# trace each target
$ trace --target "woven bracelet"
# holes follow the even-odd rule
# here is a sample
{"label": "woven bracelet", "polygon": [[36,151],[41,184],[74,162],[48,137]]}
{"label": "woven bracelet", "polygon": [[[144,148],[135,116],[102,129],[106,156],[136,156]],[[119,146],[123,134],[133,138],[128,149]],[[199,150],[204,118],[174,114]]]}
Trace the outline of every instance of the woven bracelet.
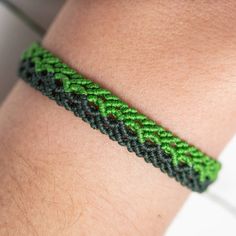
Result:
{"label": "woven bracelet", "polygon": [[216,178],[221,167],[220,163],[201,151],[196,147],[179,138],[171,132],[139,112],[135,108],[131,107],[118,97],[91,80],[80,74],[44,48],[38,43],[34,43],[23,53],[19,69],[19,73],[20,77],[36,89],[40,91],[45,95],[54,100],[60,105],[71,111],[85,122],[89,123],[92,128],[100,130],[103,134],[107,134],[111,139],[126,147],[130,152],[134,152],[139,157],[143,157],[147,163],[152,163],[154,167],[160,168],[162,172],[167,173],[170,177],[174,177],[178,182],[194,191],[203,192]]}

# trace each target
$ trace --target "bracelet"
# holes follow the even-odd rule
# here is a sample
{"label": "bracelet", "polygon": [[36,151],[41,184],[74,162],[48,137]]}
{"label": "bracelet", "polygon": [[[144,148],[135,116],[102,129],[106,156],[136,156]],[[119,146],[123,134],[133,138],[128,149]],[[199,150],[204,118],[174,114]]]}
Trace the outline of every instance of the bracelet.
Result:
{"label": "bracelet", "polygon": [[152,163],[154,167],[160,168],[162,172],[167,173],[170,177],[174,177],[178,182],[196,192],[204,192],[210,184],[216,180],[219,171],[221,167],[220,163],[203,152],[193,145],[191,145],[143,114],[139,113],[136,109],[128,105],[118,97],[98,84],[87,78],[68,66],[38,43],[34,43],[23,53],[19,68],[19,74],[22,79],[51,99],[55,100],[59,105],[64,106],[67,110],[71,111],[85,122],[89,123],[92,128],[100,130],[102,134],[107,134],[111,140],[117,141],[120,145],[125,146],[130,152],[134,152],[139,157],[143,157],[147,163]]}

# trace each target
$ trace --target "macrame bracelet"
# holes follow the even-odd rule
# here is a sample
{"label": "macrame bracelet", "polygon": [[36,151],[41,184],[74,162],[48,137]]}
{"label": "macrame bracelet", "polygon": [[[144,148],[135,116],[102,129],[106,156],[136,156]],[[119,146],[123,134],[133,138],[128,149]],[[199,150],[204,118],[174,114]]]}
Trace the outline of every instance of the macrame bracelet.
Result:
{"label": "macrame bracelet", "polygon": [[19,71],[20,76],[33,87],[69,110],[86,122],[94,129],[99,129],[103,134],[107,134],[111,139],[126,147],[131,152],[135,152],[138,157],[143,157],[147,163],[152,163],[154,167],[158,167],[165,173],[174,178],[183,185],[197,192],[203,192],[216,178],[221,166],[219,162],[202,152],[194,146],[189,144],[155,122],[143,114],[139,113],[136,109],[131,107],[108,90],[103,88],[96,83],[88,79],[71,68],[51,53],[45,49],[38,43],[33,43],[31,47],[26,50],[22,56]]}

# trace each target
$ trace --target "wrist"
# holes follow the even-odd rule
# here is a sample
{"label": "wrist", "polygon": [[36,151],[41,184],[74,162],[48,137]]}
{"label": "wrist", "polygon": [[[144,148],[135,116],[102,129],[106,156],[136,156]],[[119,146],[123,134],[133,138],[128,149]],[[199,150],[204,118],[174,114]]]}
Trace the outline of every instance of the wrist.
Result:
{"label": "wrist", "polygon": [[[217,157],[222,149],[234,132],[234,125],[232,113],[236,99],[235,87],[231,86],[234,80],[232,76],[236,70],[229,60],[236,57],[233,49],[219,52],[218,48],[225,42],[226,47],[236,45],[236,37],[230,37],[230,27],[233,27],[232,19],[226,16],[227,9],[234,6],[222,4],[220,10],[217,4],[209,6],[207,11],[205,4],[198,4],[198,8],[192,3],[184,3],[177,7],[175,3],[160,4],[153,1],[146,3],[138,2],[134,7],[130,1],[123,2],[111,1],[94,2],[82,1],[69,1],[56,20],[43,42],[44,46],[57,55],[74,68],[89,78],[112,91],[129,104],[137,108],[143,113],[172,131],[190,143],[194,144],[210,155]],[[216,13],[213,12],[219,12],[219,26],[215,26],[211,23]],[[219,124],[223,124],[226,118],[229,125],[219,127]]]}

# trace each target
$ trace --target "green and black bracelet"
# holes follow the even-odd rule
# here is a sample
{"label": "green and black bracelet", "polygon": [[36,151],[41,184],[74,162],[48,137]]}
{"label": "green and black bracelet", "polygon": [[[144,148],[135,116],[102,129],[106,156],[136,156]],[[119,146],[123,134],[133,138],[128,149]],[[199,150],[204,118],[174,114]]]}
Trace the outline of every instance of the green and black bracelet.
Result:
{"label": "green and black bracelet", "polygon": [[204,153],[194,146],[189,144],[155,122],[128,105],[118,97],[91,80],[80,74],[64,63],[58,58],[44,48],[38,43],[33,43],[24,53],[20,64],[19,73],[20,77],[30,84],[31,86],[40,91],[45,95],[54,100],[60,105],[71,111],[77,116],[81,117],[85,122],[89,123],[92,128],[100,130],[103,134],[107,134],[111,139],[126,147],[131,152],[135,152],[138,157],[143,157],[147,163],[152,163],[154,167],[158,167],[165,173],[174,178],[183,185],[197,192],[203,192],[216,178],[221,167],[220,163]]}

